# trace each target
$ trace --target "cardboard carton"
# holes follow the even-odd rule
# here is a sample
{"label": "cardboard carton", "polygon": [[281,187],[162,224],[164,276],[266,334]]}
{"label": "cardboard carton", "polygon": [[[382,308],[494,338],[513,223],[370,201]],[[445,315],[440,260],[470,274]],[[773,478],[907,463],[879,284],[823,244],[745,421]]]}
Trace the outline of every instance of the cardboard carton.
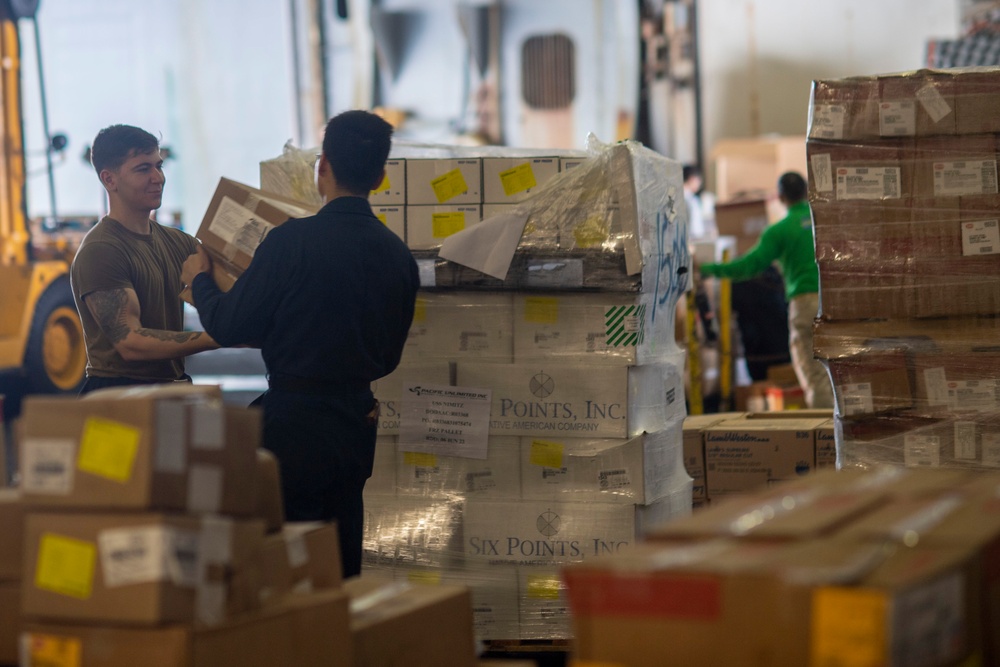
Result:
{"label": "cardboard carton", "polygon": [[344,589],[351,597],[351,633],[356,664],[400,667],[474,667],[476,654],[470,593],[467,588],[456,586],[415,586],[374,579],[358,578],[345,582]]}
{"label": "cardboard carton", "polygon": [[340,591],[325,591],[308,595],[289,596],[280,605],[234,619],[214,628],[198,629],[177,625],[153,628],[31,622],[26,624],[21,635],[22,665],[34,667],[56,664],[53,660],[82,667],[131,667],[142,664],[146,667],[214,667],[233,663],[247,667],[270,667],[274,665],[322,665],[332,667],[350,667],[354,666],[349,628],[348,596]]}
{"label": "cardboard carton", "polygon": [[400,207],[406,203],[406,171],[407,161],[403,159],[391,159],[386,161],[385,168],[385,177],[378,187],[370,193],[369,198],[373,208],[387,206]]}
{"label": "cardboard carton", "polygon": [[18,634],[21,621],[20,604],[20,582],[14,581],[0,581],[0,664],[18,664]]}
{"label": "cardboard carton", "polygon": [[22,602],[25,617],[113,623],[158,624],[169,622],[215,624],[230,616],[258,606],[258,584],[249,563],[262,544],[263,522],[252,520],[236,521],[215,517],[200,519],[192,516],[136,513],[108,514],[37,514],[29,514],[26,524]]}
{"label": "cardboard carton", "polygon": [[296,522],[286,524],[280,533],[267,536],[261,546],[258,563],[260,568],[261,588],[261,601],[267,604],[273,604],[292,592],[299,594],[340,587],[342,576],[341,558],[338,534],[336,525],[313,522]]}
{"label": "cardboard carton", "polygon": [[816,466],[817,470],[828,468],[835,468],[837,461],[837,454],[835,438],[835,429],[834,420],[830,419],[816,428]]}
{"label": "cardboard carton", "polygon": [[707,498],[705,482],[705,457],[703,431],[707,428],[721,422],[741,417],[742,413],[720,413],[686,417],[683,424],[683,447],[685,467],[688,473],[693,479],[693,499],[698,500]]}
{"label": "cardboard carton", "polygon": [[783,137],[770,137],[727,139],[717,142],[710,153],[715,165],[715,184],[714,189],[719,201],[727,201],[750,192],[757,193],[775,193],[779,176],[788,171],[806,172],[805,136],[787,136]]}
{"label": "cardboard carton", "polygon": [[441,569],[456,567],[463,562],[462,529],[465,501],[455,497],[439,497],[379,496],[365,494],[365,520],[363,546],[363,562],[365,570],[419,566]]}
{"label": "cardboard carton", "polygon": [[873,140],[880,136],[879,117],[879,90],[877,80],[873,77],[852,77],[844,79],[813,82],[808,123],[808,135],[810,142],[815,140],[856,142]]}
{"label": "cardboard carton", "polygon": [[957,134],[972,134],[1000,132],[1000,121],[996,117],[995,110],[1000,102],[1000,92],[997,88],[998,74],[993,70],[964,72],[955,78],[955,104],[954,111]]}
{"label": "cardboard carton", "polygon": [[554,157],[521,158],[515,157],[483,157],[482,161],[483,177],[483,204],[517,203],[527,198],[547,181],[559,173],[559,159]]}
{"label": "cardboard carton", "polygon": [[0,542],[0,582],[20,579],[22,575],[22,562],[24,542],[24,529],[25,507],[18,490],[10,488],[0,489],[0,534],[4,537]]}
{"label": "cardboard carton", "polygon": [[395,486],[400,495],[438,496],[458,494],[468,497],[504,498],[517,497],[521,494],[521,468],[519,464],[519,438],[510,436],[489,437],[486,460],[406,451],[405,445],[401,445],[395,456],[397,476]]}
{"label": "cardboard carton", "polygon": [[520,638],[525,640],[540,639],[572,639],[569,604],[566,593],[566,586],[558,569],[523,567],[518,569],[518,601],[520,625]]}
{"label": "cardboard carton", "polygon": [[720,423],[704,430],[707,496],[713,498],[732,493],[742,493],[775,481],[792,479],[815,469],[815,429],[823,420],[801,420],[780,419],[776,420],[738,420]]}
{"label": "cardboard carton", "polygon": [[406,184],[406,202],[408,206],[417,205],[478,205],[482,203],[482,159],[478,158],[446,159],[431,158],[411,159],[406,160],[407,175]]}
{"label": "cardboard carton", "polygon": [[757,243],[761,234],[770,222],[767,201],[763,199],[722,203],[716,205],[716,226],[720,236],[731,236],[737,238],[737,254],[742,255],[748,251]]}
{"label": "cardboard carton", "polygon": [[407,204],[406,209],[406,239],[408,247],[414,250],[426,250],[440,247],[444,239],[482,221],[482,207],[477,204],[457,204],[437,205],[429,204],[419,205]]}
{"label": "cardboard carton", "polygon": [[513,360],[514,337],[512,297],[508,294],[420,293],[417,298],[414,316],[403,352],[405,363],[416,363],[429,360],[453,361],[459,359],[473,359],[505,363]]}
{"label": "cardboard carton", "polygon": [[55,507],[182,510],[252,516],[257,512],[256,450],[262,436],[260,411],[222,405],[218,388],[188,387],[184,391],[167,386],[91,394],[87,399],[34,397],[25,401],[23,415],[25,435],[21,459],[24,501],[31,506]]}
{"label": "cardboard carton", "polygon": [[304,203],[275,194],[262,191],[226,178],[221,178],[196,235],[213,261],[212,276],[222,291],[228,291],[249,264],[257,247],[270,230],[293,217],[307,217],[315,214],[317,210]]}
{"label": "cardboard carton", "polygon": [[265,521],[266,532],[271,533],[280,531],[284,522],[284,510],[280,474],[280,465],[275,456],[269,451],[259,447],[256,452],[258,481],[257,488],[258,493],[257,516]]}
{"label": "cardboard carton", "polygon": [[459,361],[456,365],[456,385],[462,387],[492,389],[492,402],[490,432],[497,435],[544,435],[624,438],[644,432],[655,432],[681,420],[684,414],[683,387],[680,366],[669,362],[628,367],[600,366],[547,363],[486,364]]}

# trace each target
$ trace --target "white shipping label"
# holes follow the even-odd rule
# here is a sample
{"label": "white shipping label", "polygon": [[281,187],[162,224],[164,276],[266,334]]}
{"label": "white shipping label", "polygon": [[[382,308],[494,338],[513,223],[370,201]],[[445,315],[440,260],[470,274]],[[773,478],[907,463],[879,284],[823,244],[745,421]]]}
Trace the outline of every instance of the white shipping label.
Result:
{"label": "white shipping label", "polygon": [[901,100],[899,101],[882,101],[879,107],[880,136],[914,136],[916,132],[916,105],[914,100]]}
{"label": "white shipping label", "polygon": [[948,390],[945,369],[942,367],[924,369],[924,380],[926,389],[927,401],[929,406],[948,406]]}
{"label": "white shipping label", "polygon": [[191,406],[191,431],[192,447],[196,449],[217,450],[223,449],[224,445],[225,417],[222,406],[216,403],[196,403]]}
{"label": "white shipping label", "polygon": [[187,503],[186,507],[189,511],[197,513],[216,513],[220,511],[222,500],[223,472],[221,467],[213,465],[192,465],[188,474]]}
{"label": "white shipping label", "polygon": [[309,561],[309,554],[305,539],[302,534],[286,536],[286,548],[288,556],[289,564],[292,568],[298,568],[306,565]]}
{"label": "white shipping label", "polygon": [[916,97],[928,115],[934,123],[940,122],[945,116],[951,113],[952,109],[933,83],[929,83],[916,91]]}
{"label": "white shipping label", "polygon": [[157,417],[154,468],[157,472],[177,474],[181,474],[185,471],[187,457],[186,452],[186,443],[187,425],[185,405],[179,401],[168,400],[157,402]]}
{"label": "white shipping label", "polygon": [[846,105],[838,104],[815,104],[812,109],[810,137],[818,139],[838,140],[844,138],[844,129],[847,112]]}
{"label": "white shipping label", "polygon": [[985,466],[996,467],[1000,467],[1000,433],[983,433],[981,437],[982,443],[982,464]]}
{"label": "white shipping label", "polygon": [[901,195],[900,184],[900,167],[839,167],[836,171],[836,197],[839,201],[852,199],[867,200],[899,199]]}
{"label": "white shipping label", "polygon": [[976,424],[972,422],[958,421],[954,423],[954,457],[958,459],[973,460],[977,459],[976,448]]}
{"label": "white shipping label", "polygon": [[907,434],[904,438],[904,464],[909,467],[938,467],[940,463],[940,437],[936,436],[915,435]]}
{"label": "white shipping label", "polygon": [[964,256],[976,256],[1000,253],[1000,223],[996,219],[990,220],[959,223],[961,227],[962,244]]}
{"label": "white shipping label", "polygon": [[629,471],[623,468],[616,469],[600,470],[598,473],[598,488],[602,491],[611,491],[625,489],[631,486]]}
{"label": "white shipping label", "polygon": [[170,529],[162,526],[145,526],[141,527],[105,530],[98,533],[98,544],[105,586],[112,587],[168,580],[167,554],[173,542]]}
{"label": "white shipping label", "polygon": [[843,412],[844,416],[849,416],[874,412],[874,403],[871,383],[864,383],[846,384],[841,386],[841,393],[843,405]]}
{"label": "white shipping label", "polygon": [[831,154],[819,154],[811,156],[811,164],[813,172],[813,180],[816,191],[821,192],[832,192],[834,188]]}
{"label": "white shipping label", "polygon": [[491,470],[480,470],[478,471],[470,471],[465,474],[465,490],[471,493],[487,491],[496,487],[496,481]]}
{"label": "white shipping label", "polygon": [[988,195],[997,193],[997,173],[996,160],[963,160],[937,162],[933,163],[934,196],[942,196]]}
{"label": "white shipping label", "polygon": [[947,382],[949,402],[949,408],[953,410],[984,411],[991,411],[997,408],[997,388],[998,384],[996,380],[968,380],[964,381],[951,381]]}
{"label": "white shipping label", "polygon": [[913,666],[924,665],[952,664],[962,656],[966,646],[968,629],[971,619],[966,619],[965,581],[961,572],[954,572],[923,585],[898,594],[891,605],[892,613],[891,637],[892,641],[892,658],[888,664]]}
{"label": "white shipping label", "polygon": [[198,533],[191,531],[173,530],[172,535],[172,543],[167,554],[167,569],[171,579],[177,586],[194,587],[199,580],[199,550],[200,542]]}
{"label": "white shipping label", "polygon": [[66,495],[72,491],[74,483],[74,463],[76,452],[76,442],[72,439],[56,439],[30,438],[25,441],[21,451],[22,490],[27,493]]}
{"label": "white shipping label", "polygon": [[224,196],[218,207],[215,215],[209,225],[209,231],[246,254],[253,256],[256,249],[267,233],[271,231],[274,227],[266,221],[262,220],[251,210],[242,206],[230,197]]}

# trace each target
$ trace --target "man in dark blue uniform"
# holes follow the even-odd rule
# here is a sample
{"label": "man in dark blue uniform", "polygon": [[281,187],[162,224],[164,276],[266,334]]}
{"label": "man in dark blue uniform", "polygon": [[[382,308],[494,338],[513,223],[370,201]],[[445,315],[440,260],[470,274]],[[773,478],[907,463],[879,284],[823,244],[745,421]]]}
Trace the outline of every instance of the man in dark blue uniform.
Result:
{"label": "man in dark blue uniform", "polygon": [[411,324],[419,281],[417,266],[407,246],[375,217],[366,197],[382,181],[393,128],[381,118],[364,111],[348,111],[328,121],[317,171],[317,185],[326,203],[315,217],[290,220],[271,231],[257,249],[250,265],[228,293],[221,292],[210,275],[211,262],[201,248],[185,262],[181,279],[191,285],[195,304],[205,329],[221,345],[259,344],[268,373],[269,390],[254,402],[264,408],[264,446],[275,454],[280,463],[286,518],[290,521],[337,520],[339,528],[344,576],[360,574],[363,530],[362,491],[373,466],[378,410],[369,384],[396,369]]}

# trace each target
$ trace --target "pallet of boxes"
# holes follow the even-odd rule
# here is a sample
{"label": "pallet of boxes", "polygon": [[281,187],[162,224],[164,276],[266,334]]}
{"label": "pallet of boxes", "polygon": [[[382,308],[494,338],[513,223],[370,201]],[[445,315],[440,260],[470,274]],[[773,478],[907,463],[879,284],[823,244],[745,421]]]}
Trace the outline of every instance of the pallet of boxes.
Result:
{"label": "pallet of boxes", "polygon": [[687,284],[688,255],[679,165],[633,143],[624,143],[566,157],[491,148],[395,147],[384,183],[370,198],[376,214],[406,240],[421,266],[421,290],[401,367],[373,387],[383,405],[374,472],[366,487],[365,572],[391,576],[401,583],[437,585],[460,582],[472,590],[476,637],[498,648],[531,640],[556,646],[570,636],[569,614],[558,567],[633,545],[646,523],[691,511],[691,483],[682,461],[683,353],[674,344],[674,309]]}
{"label": "pallet of boxes", "polygon": [[997,141],[1000,125],[1000,69],[931,70],[814,82],[808,143],[810,200],[813,210],[820,283],[822,320],[816,326],[815,352],[828,365],[837,400],[838,456],[842,467],[879,464],[984,469],[1000,467],[1000,359],[995,345],[1000,328],[1000,228],[998,221]]}
{"label": "pallet of boxes", "polygon": [[[282,524],[277,462],[259,449],[262,422],[258,411],[224,405],[218,387],[160,387],[97,391],[84,399],[32,397],[25,401],[20,458],[21,485],[16,498],[0,497],[0,521],[5,539],[0,544],[0,664],[18,662],[23,667],[122,667],[135,665],[173,667],[308,665],[472,665],[475,658],[468,591],[452,587],[428,595],[384,581],[342,583],[337,532],[332,524]],[[426,641],[426,624],[452,626],[444,641]],[[386,644],[384,637],[395,632],[399,643]]]}

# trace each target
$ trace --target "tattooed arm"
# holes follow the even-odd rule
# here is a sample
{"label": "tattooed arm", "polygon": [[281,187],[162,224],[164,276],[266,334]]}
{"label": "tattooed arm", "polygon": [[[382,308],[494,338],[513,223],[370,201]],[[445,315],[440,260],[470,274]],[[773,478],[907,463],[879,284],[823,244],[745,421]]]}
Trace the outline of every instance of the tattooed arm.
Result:
{"label": "tattooed arm", "polygon": [[120,288],[95,292],[87,295],[84,300],[102,330],[115,347],[116,351],[127,361],[158,360],[178,358],[220,347],[206,332],[172,331],[146,328],[141,326],[139,301],[133,289]]}

